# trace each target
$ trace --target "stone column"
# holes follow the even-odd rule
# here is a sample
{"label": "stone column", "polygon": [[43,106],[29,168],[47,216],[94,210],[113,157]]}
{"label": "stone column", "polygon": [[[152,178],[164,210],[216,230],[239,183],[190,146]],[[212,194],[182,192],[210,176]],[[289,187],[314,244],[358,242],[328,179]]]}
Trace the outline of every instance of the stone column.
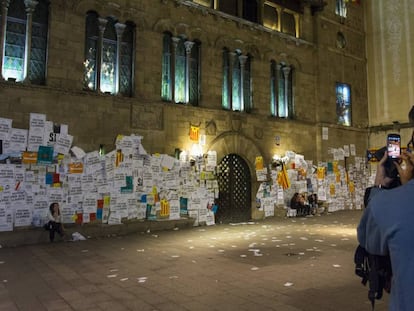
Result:
{"label": "stone column", "polygon": [[284,110],[285,116],[283,117],[289,117],[289,76],[291,70],[290,66],[286,66],[281,70],[283,70],[284,78],[284,91],[285,95],[284,97],[285,105]]}
{"label": "stone column", "polygon": [[236,53],[234,52],[229,52],[229,65],[228,84],[228,90],[229,106],[230,110],[233,110],[233,87],[232,89],[233,81],[233,76],[234,60],[236,56]]}
{"label": "stone column", "polygon": [[264,8],[264,4],[265,0],[257,0],[257,23],[261,25],[263,25]]}
{"label": "stone column", "polygon": [[4,80],[5,78],[3,75],[3,66],[4,68],[3,57],[5,48],[6,38],[7,18],[8,13],[8,9],[10,2],[10,0],[3,0],[1,4],[2,15],[1,22],[1,28],[2,30],[0,34],[0,63],[2,70],[0,77],[1,80]]}
{"label": "stone column", "polygon": [[295,25],[295,37],[298,38],[299,38],[300,34],[300,22],[299,24],[300,19],[299,14],[295,13],[294,15]]}
{"label": "stone column", "polygon": [[276,30],[280,32],[282,31],[282,17],[283,9],[281,7],[277,7],[276,9],[277,13],[277,18],[278,16],[277,23],[277,28]]}
{"label": "stone column", "polygon": [[103,38],[107,22],[107,19],[103,18],[98,18],[99,26],[99,34],[97,50],[96,57],[96,89],[99,93],[101,90],[101,72],[102,62],[103,56],[102,58],[103,44]]}
{"label": "stone column", "polygon": [[245,64],[248,58],[249,57],[245,55],[241,55],[239,56],[240,66],[240,106],[240,111],[244,111],[244,72]]}
{"label": "stone column", "polygon": [[279,85],[280,75],[280,71],[282,67],[280,63],[277,63],[276,65],[276,69],[275,78],[276,76],[275,94],[276,98],[275,99],[276,105],[275,110],[276,108],[276,116],[280,117],[279,112]]}
{"label": "stone column", "polygon": [[[242,18],[243,16],[243,0],[237,0],[237,17]],[[249,0],[251,1],[253,0]]]}
{"label": "stone column", "polygon": [[115,23],[115,28],[117,36],[117,42],[116,59],[115,80],[115,94],[119,94],[120,84],[120,75],[121,55],[122,36],[126,26],[127,25],[120,23]]}
{"label": "stone column", "polygon": [[188,104],[189,102],[189,89],[190,85],[189,81],[190,71],[190,64],[191,50],[194,45],[194,42],[188,41],[187,41],[183,44],[185,45],[186,55],[186,67],[185,86],[185,103]]}
{"label": "stone column", "polygon": [[26,21],[25,42],[25,46],[23,74],[23,82],[31,83],[30,82],[30,68],[31,52],[32,30],[32,23],[33,13],[38,2],[33,0],[24,0],[25,5],[26,9]]}

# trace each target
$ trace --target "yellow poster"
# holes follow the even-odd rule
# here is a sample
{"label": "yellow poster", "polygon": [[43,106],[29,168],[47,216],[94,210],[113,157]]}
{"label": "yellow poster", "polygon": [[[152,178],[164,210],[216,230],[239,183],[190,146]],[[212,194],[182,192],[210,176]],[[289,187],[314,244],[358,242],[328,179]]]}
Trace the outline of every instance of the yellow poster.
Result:
{"label": "yellow poster", "polygon": [[341,175],[339,171],[335,172],[335,181],[338,183],[340,183],[341,179]]}
{"label": "yellow poster", "polygon": [[354,193],[355,191],[355,186],[353,182],[351,181],[348,186],[349,186],[349,191],[350,193]]}
{"label": "yellow poster", "polygon": [[335,184],[330,184],[330,195],[333,196],[335,195]]}
{"label": "yellow poster", "polygon": [[317,170],[317,179],[320,180],[324,180],[325,176],[325,167],[318,167]]}
{"label": "yellow poster", "polygon": [[169,203],[166,199],[162,199],[160,202],[160,208],[161,206],[160,213],[160,217],[169,217],[170,212],[170,208]]}
{"label": "yellow poster", "polygon": [[25,151],[22,155],[22,163],[27,164],[35,164],[37,163],[38,153],[36,152],[30,152]]}
{"label": "yellow poster", "polygon": [[262,170],[264,166],[263,161],[263,157],[261,156],[257,156],[255,160],[255,164],[256,170]]}
{"label": "yellow poster", "polygon": [[333,172],[337,173],[338,171],[339,173],[338,162],[337,161],[333,161]]}
{"label": "yellow poster", "polygon": [[83,163],[69,163],[68,167],[70,175],[71,174],[79,174],[83,173]]}

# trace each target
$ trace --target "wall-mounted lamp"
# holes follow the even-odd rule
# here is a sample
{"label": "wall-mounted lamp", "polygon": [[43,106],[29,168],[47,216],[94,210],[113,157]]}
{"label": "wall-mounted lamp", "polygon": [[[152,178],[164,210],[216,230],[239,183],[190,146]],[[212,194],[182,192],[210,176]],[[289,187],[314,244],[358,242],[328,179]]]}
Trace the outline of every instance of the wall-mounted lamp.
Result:
{"label": "wall-mounted lamp", "polygon": [[276,146],[279,146],[280,144],[280,139],[281,141],[280,136],[276,135],[278,136],[275,136],[275,142]]}
{"label": "wall-mounted lamp", "polygon": [[190,152],[190,156],[197,157],[201,157],[203,154],[202,146],[199,144],[193,143]]}
{"label": "wall-mounted lamp", "polygon": [[181,151],[179,155],[179,158],[180,162],[184,163],[188,161],[188,153],[184,150],[185,151]]}

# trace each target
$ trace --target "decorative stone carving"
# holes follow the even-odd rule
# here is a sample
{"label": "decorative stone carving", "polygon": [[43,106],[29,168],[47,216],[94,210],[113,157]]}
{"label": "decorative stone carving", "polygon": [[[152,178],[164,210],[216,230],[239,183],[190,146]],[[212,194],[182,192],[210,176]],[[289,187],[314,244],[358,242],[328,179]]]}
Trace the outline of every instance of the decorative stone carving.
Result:
{"label": "decorative stone carving", "polygon": [[206,122],[206,127],[205,125],[206,130],[205,130],[207,135],[211,135],[215,136],[216,134],[217,128],[216,124],[213,120],[209,120],[211,121]]}
{"label": "decorative stone carving", "polygon": [[255,127],[254,130],[254,137],[257,139],[262,139],[263,137],[263,129],[259,127]]}

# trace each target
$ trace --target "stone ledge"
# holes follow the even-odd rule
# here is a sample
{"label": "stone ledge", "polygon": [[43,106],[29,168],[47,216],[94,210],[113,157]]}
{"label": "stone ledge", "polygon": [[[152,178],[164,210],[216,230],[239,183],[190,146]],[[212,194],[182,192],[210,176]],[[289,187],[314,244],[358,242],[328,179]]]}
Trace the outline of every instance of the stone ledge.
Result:
{"label": "stone ledge", "polygon": [[[193,227],[194,219],[188,218],[183,218],[176,220],[150,220],[128,221],[122,224],[117,225],[99,224],[84,224],[80,225],[74,224],[65,224],[65,234],[69,240],[74,232],[78,232],[85,237],[90,238],[97,238],[118,235],[126,235],[134,233],[151,231],[150,232],[166,230],[171,230],[175,228],[180,228],[180,229]],[[4,232],[0,232],[0,247],[16,247],[26,245],[49,243],[49,233],[42,228],[34,227],[24,227],[20,228],[15,228],[14,231]],[[56,236],[56,242],[61,241],[61,239],[57,233]]]}

